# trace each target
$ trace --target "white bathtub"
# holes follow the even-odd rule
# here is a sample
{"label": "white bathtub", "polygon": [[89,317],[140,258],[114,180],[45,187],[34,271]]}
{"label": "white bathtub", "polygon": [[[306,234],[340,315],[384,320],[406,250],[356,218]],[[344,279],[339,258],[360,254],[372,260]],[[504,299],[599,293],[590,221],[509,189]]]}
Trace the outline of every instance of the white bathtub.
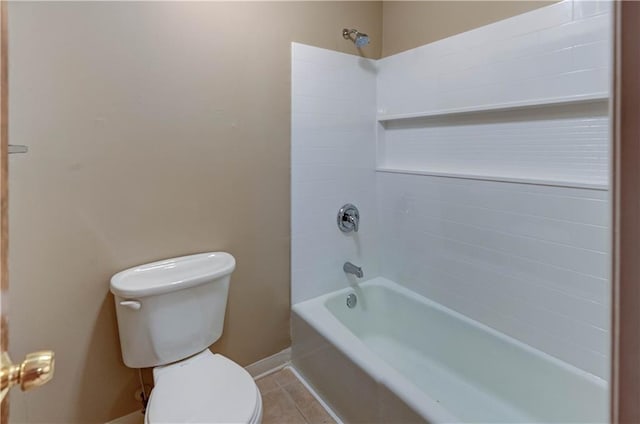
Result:
{"label": "white bathtub", "polygon": [[[292,319],[293,365],[345,422],[546,422],[606,422],[608,418],[608,393],[605,381],[559,360],[414,293],[385,278],[376,278],[361,284],[294,305]],[[345,305],[348,293],[357,293],[357,307],[350,309]]]}

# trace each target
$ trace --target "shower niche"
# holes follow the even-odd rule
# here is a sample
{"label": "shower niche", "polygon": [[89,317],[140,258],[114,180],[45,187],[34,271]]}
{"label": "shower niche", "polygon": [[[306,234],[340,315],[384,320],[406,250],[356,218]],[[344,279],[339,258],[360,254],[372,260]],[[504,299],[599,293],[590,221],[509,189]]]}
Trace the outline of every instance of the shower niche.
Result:
{"label": "shower niche", "polygon": [[485,106],[476,106],[401,115],[379,115],[377,137],[377,172],[401,173],[494,181],[541,184],[565,187],[588,188],[606,191],[608,184],[608,140],[609,134],[608,93],[603,92],[590,94]]}

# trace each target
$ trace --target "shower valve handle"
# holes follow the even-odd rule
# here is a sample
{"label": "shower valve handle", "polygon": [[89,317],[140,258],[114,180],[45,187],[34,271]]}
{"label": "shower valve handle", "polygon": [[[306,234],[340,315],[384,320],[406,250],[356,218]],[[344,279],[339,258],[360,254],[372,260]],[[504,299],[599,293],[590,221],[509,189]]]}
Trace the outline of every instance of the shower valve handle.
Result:
{"label": "shower valve handle", "polygon": [[356,206],[352,204],[346,204],[340,208],[337,216],[337,220],[338,228],[343,232],[348,233],[352,231],[358,232],[359,228],[359,212]]}

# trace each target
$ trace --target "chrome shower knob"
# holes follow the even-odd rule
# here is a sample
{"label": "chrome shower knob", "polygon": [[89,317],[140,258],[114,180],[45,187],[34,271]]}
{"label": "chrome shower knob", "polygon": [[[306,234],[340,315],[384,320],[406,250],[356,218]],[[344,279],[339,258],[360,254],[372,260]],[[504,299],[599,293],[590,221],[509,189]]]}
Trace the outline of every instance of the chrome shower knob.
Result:
{"label": "chrome shower knob", "polygon": [[348,233],[352,231],[358,232],[359,226],[359,212],[356,206],[352,204],[346,204],[340,208],[337,216],[337,220],[338,228],[343,232]]}

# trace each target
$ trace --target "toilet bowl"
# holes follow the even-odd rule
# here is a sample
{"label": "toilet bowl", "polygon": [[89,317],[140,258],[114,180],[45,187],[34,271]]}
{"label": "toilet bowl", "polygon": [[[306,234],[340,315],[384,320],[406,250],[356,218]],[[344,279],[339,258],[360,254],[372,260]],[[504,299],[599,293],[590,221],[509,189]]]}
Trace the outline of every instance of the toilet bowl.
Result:
{"label": "toilet bowl", "polygon": [[213,353],[208,349],[222,334],[231,273],[235,268],[235,258],[226,252],[210,252],[159,261],[125,270],[112,277],[110,289],[114,295],[123,361],[131,368],[153,367],[154,384],[145,413],[145,424],[170,423],[235,423],[260,424],[262,417],[262,402],[260,393],[253,379],[244,368],[222,355]]}
{"label": "toilet bowl", "polygon": [[171,365],[156,367],[153,371],[155,386],[151,393],[145,415],[145,423],[151,424],[162,423],[245,423],[256,424],[261,422],[262,414],[262,403],[260,393],[253,380],[246,370],[222,355],[211,353],[208,349],[190,358]]}

